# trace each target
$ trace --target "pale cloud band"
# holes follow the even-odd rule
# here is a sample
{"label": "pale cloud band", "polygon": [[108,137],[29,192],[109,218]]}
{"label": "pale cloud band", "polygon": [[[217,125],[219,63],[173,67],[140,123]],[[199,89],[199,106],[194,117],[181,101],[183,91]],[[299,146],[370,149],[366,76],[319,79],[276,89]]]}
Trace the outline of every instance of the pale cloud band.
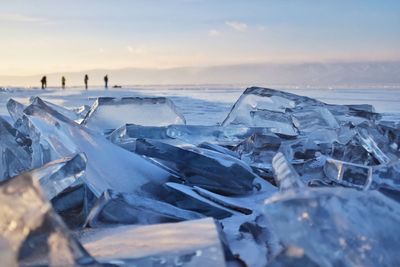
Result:
{"label": "pale cloud band", "polygon": [[27,23],[38,22],[43,22],[48,21],[44,18],[39,17],[27,16],[23,15],[14,13],[7,13],[5,14],[0,14],[0,21],[7,22]]}
{"label": "pale cloud band", "polygon": [[235,21],[229,21],[225,22],[225,24],[226,25],[233,29],[237,31],[243,32],[247,30],[247,26],[248,27],[246,23]]}

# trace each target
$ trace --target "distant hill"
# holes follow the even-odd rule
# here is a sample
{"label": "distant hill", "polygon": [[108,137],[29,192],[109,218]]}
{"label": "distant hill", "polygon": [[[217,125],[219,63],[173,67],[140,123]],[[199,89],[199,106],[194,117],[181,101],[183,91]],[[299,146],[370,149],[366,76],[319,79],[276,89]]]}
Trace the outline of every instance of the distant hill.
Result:
{"label": "distant hill", "polygon": [[[69,73],[57,73],[47,74],[49,86],[60,86],[61,74],[67,78],[67,86],[75,86],[82,85],[84,73],[89,74],[89,85],[103,85],[103,75],[108,74],[111,86],[115,84],[121,85],[154,84],[250,84],[254,85],[261,84],[309,86],[363,86],[400,85],[400,62],[356,62],[352,63],[315,63],[293,64],[248,64],[202,67],[187,67],[164,69],[151,69],[129,68],[110,70],[100,69]],[[32,76],[0,76],[0,86],[39,86],[41,75]]]}

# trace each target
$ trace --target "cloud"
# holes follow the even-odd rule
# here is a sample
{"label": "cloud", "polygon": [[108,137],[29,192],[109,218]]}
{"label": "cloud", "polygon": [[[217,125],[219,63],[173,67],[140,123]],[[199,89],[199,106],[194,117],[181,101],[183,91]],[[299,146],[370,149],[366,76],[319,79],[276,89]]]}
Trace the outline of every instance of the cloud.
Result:
{"label": "cloud", "polygon": [[46,22],[47,20],[48,19],[37,17],[27,16],[19,14],[11,13],[7,13],[5,14],[0,14],[0,21],[9,22],[27,23],[40,22]]}
{"label": "cloud", "polygon": [[126,47],[129,53],[138,54],[146,54],[147,52],[147,48],[144,46],[138,46],[136,47],[132,46],[128,46]]}
{"label": "cloud", "polygon": [[246,31],[247,27],[247,24],[241,22],[235,21],[228,21],[224,23],[226,24],[224,25],[226,25],[237,31],[243,32]]}
{"label": "cloud", "polygon": [[261,25],[259,25],[258,27],[257,25],[257,30],[261,32],[265,31],[266,29],[266,27]]}
{"label": "cloud", "polygon": [[208,35],[212,37],[220,36],[221,34],[221,32],[215,29],[212,29],[208,31]]}

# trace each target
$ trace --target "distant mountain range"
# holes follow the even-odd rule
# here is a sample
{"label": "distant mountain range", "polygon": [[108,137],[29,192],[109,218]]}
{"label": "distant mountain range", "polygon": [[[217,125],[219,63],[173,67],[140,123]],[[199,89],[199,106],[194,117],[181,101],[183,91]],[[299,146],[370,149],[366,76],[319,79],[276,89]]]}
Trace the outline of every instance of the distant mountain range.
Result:
{"label": "distant mountain range", "polygon": [[[248,64],[200,67],[187,67],[164,69],[152,69],[128,68],[111,70],[99,69],[79,72],[46,74],[49,86],[59,86],[62,74],[67,78],[67,86],[78,86],[83,84],[83,77],[86,72],[89,76],[89,85],[102,85],[104,75],[108,74],[111,85],[185,84],[242,84],[257,85],[261,84],[305,86],[321,86],[326,87],[333,86],[396,86],[400,85],[400,60],[391,62],[364,62],[342,63],[315,63],[293,64]],[[41,75],[31,76],[0,76],[0,86],[39,86]]]}

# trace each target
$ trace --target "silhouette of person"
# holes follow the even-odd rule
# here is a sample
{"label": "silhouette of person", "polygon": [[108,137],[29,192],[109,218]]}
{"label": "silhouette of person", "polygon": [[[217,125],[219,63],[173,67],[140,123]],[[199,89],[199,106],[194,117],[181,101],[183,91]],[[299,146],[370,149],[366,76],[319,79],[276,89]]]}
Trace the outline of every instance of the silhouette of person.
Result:
{"label": "silhouette of person", "polygon": [[43,76],[41,80],[41,88],[44,89],[47,87],[47,77],[45,76]]}
{"label": "silhouette of person", "polygon": [[107,74],[104,78],[105,86],[106,90],[108,87],[108,76]]}
{"label": "silhouette of person", "polygon": [[89,78],[87,74],[85,74],[84,80],[85,86],[86,91],[88,88],[88,82]]}
{"label": "silhouette of person", "polygon": [[62,76],[61,81],[62,85],[62,89],[65,89],[66,80],[64,76]]}

